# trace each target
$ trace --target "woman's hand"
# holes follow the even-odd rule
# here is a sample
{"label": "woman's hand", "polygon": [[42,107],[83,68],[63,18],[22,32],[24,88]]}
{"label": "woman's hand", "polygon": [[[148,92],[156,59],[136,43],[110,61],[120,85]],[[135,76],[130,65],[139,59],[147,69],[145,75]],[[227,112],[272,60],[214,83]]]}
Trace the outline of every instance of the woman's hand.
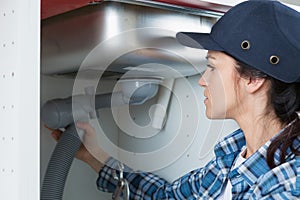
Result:
{"label": "woman's hand", "polygon": [[[110,157],[98,146],[97,141],[97,137],[95,129],[88,123],[83,122],[79,122],[76,124],[77,128],[83,129],[85,133],[82,140],[82,144],[77,152],[75,157],[80,160],[87,163],[89,165],[97,172],[103,167],[103,163]],[[51,136],[55,139],[53,140],[58,141],[60,137],[63,133],[61,130],[55,130],[45,126],[45,127],[51,131]]]}

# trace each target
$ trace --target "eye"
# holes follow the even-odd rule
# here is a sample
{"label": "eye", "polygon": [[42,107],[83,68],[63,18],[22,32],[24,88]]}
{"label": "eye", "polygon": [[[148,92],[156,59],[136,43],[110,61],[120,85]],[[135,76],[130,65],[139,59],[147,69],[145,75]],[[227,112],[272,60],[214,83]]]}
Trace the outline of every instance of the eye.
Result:
{"label": "eye", "polygon": [[210,71],[214,71],[215,69],[215,67],[209,64],[207,64],[207,68],[211,69],[210,70]]}

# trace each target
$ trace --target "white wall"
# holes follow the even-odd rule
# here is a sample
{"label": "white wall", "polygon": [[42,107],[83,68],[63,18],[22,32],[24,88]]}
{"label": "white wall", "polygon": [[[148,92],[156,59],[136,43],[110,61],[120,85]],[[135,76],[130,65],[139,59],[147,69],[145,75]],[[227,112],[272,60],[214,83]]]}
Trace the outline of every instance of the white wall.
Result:
{"label": "white wall", "polygon": [[0,7],[0,24],[1,28],[0,37],[0,90],[1,94],[0,103],[0,119],[1,123],[0,142],[0,199],[7,200],[15,200],[19,199],[30,200],[39,200],[39,100],[39,62],[40,6],[40,0],[34,0],[23,1],[19,0],[1,0]]}

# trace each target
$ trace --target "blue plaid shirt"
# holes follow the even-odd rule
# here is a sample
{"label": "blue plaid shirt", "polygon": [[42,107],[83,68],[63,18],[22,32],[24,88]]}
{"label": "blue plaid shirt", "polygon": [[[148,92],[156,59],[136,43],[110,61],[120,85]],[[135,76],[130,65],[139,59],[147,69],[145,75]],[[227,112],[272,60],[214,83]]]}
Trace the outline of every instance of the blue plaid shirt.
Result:
{"label": "blue plaid shirt", "polygon": [[[130,199],[140,200],[145,199],[153,200],[160,199],[176,199],[180,200],[203,199],[216,199],[221,193],[229,179],[232,185],[232,199],[256,199],[260,200],[267,199],[284,199],[289,200],[296,199],[300,199],[300,157],[295,156],[290,150],[287,154],[287,161],[271,170],[266,163],[266,155],[267,149],[271,142],[270,140],[254,154],[243,162],[243,163],[232,171],[231,168],[238,155],[245,146],[245,139],[242,130],[237,130],[225,138],[215,146],[215,158],[210,161],[205,167],[192,171],[172,183],[169,183],[163,179],[151,173],[125,173],[125,178],[130,182]],[[113,177],[111,166],[115,164],[116,160],[110,159],[105,167],[99,173],[99,177],[97,181],[97,185],[100,190],[109,192],[113,192],[116,186],[116,182]],[[294,143],[296,148],[300,148],[300,136]],[[279,150],[275,155],[275,163],[279,161]]]}

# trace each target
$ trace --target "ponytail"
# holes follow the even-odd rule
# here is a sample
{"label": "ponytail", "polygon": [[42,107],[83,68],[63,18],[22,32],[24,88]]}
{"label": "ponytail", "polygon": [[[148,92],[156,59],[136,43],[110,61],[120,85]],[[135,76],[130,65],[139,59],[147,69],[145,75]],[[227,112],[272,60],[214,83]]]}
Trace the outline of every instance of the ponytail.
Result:
{"label": "ponytail", "polygon": [[[270,101],[271,104],[274,109],[276,115],[280,120],[284,124],[292,123],[284,129],[282,133],[277,137],[273,140],[268,149],[267,154],[267,162],[270,168],[273,168],[280,164],[284,163],[286,158],[286,154],[288,147],[296,155],[300,155],[300,151],[294,148],[293,143],[296,138],[300,136],[300,122],[299,117],[296,111],[299,111],[300,91],[300,83],[284,83],[275,79],[271,78]],[[280,163],[275,163],[274,158],[275,152],[280,148]]]}

